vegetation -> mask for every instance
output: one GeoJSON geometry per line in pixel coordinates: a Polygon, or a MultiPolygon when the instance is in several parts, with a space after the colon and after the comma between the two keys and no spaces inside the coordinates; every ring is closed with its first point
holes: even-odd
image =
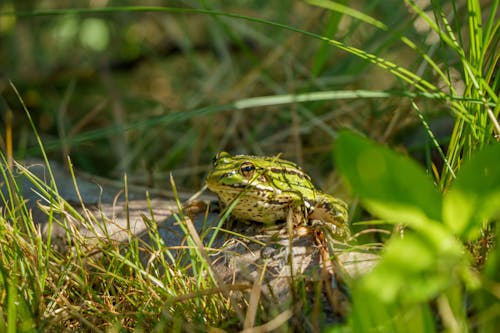
{"type": "MultiPolygon", "coordinates": [[[[2,177],[5,183],[0,210],[0,331],[79,331],[195,331],[216,328],[229,331],[274,323],[284,331],[311,329],[282,319],[279,312],[267,311],[259,303],[256,318],[249,324],[231,298],[209,277],[210,265],[196,246],[196,236],[186,229],[189,244],[182,259],[172,256],[151,221],[149,252],[167,254],[146,268],[140,262],[140,252],[146,245],[132,237],[127,249],[106,240],[97,241],[102,256],[89,257],[85,239],[75,236],[72,252],[62,253],[40,235],[13,171],[13,162],[34,156],[59,160],[81,170],[120,180],[126,172],[129,183],[163,189],[172,188],[169,172],[181,190],[199,190],[213,155],[219,151],[273,155],[280,153],[302,165],[322,189],[350,201],[352,225],[358,245],[383,243],[380,263],[370,274],[349,283],[353,307],[344,323],[331,326],[322,321],[315,329],[338,331],[417,332],[494,332],[500,316],[498,228],[500,197],[499,57],[500,27],[498,1],[373,1],[366,3],[321,0],[293,1],[169,2],[168,7],[161,0],[151,2],[151,7],[124,5],[114,1],[79,1],[73,9],[56,2],[5,1],[0,4],[0,66],[5,69],[0,86],[0,137],[2,177]],[[376,227],[378,233],[363,232],[376,227]]],[[[50,224],[63,224],[63,215],[85,223],[100,218],[78,212],[60,195],[54,179],[49,187],[23,168],[41,197],[50,224]]],[[[315,308],[305,297],[304,308],[315,308]]]]}

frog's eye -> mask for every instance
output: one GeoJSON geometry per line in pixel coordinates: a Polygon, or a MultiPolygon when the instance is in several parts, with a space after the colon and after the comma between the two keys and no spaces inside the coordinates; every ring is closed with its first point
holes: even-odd
{"type": "Polygon", "coordinates": [[[240,172],[244,177],[249,178],[253,176],[255,170],[255,166],[250,162],[245,162],[241,164],[240,168],[240,172]]]}

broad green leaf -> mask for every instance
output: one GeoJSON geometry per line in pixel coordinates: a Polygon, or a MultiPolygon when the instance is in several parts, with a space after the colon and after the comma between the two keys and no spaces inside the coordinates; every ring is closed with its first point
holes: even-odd
{"type": "Polygon", "coordinates": [[[430,221],[440,221],[442,216],[441,211],[441,196],[434,185],[430,177],[426,175],[422,168],[407,157],[396,153],[388,149],[350,132],[344,132],[339,135],[335,149],[335,159],[338,167],[351,186],[354,193],[359,195],[365,206],[373,214],[392,222],[405,223],[419,229],[430,221]]]}
{"type": "Polygon", "coordinates": [[[381,303],[376,294],[372,295],[361,292],[356,292],[353,298],[354,302],[351,318],[351,324],[352,330],[344,331],[345,332],[363,333],[368,332],[378,332],[405,333],[410,332],[415,333],[422,332],[436,332],[435,325],[435,316],[428,303],[418,303],[401,305],[397,303],[395,304],[381,303]]]}
{"type": "Polygon", "coordinates": [[[371,274],[367,275],[364,280],[365,288],[379,292],[378,297],[385,302],[394,302],[404,290],[406,297],[414,298],[417,294],[425,299],[436,292],[437,288],[431,280],[426,283],[417,283],[419,278],[434,265],[435,258],[431,247],[427,246],[413,234],[407,234],[404,239],[394,239],[388,243],[380,262],[371,274]],[[380,289],[381,284],[386,287],[380,289]]]}
{"type": "MultiPolygon", "coordinates": [[[[452,278],[452,272],[457,271],[461,264],[465,262],[462,254],[463,248],[456,242],[453,247],[444,248],[437,243],[429,240],[427,236],[414,232],[407,232],[404,238],[394,238],[387,244],[379,263],[372,272],[365,276],[362,281],[364,288],[373,291],[378,291],[378,297],[384,302],[390,303],[395,301],[414,302],[426,301],[434,296],[449,284],[452,278]],[[381,284],[385,287],[380,289],[381,284]]],[[[454,277],[458,279],[458,274],[454,277]]]]}
{"type": "Polygon", "coordinates": [[[443,218],[444,222],[458,235],[465,240],[471,240],[476,238],[480,235],[480,231],[486,224],[489,221],[495,217],[499,217],[500,211],[500,144],[497,143],[487,147],[475,155],[461,168],[456,180],[444,197],[443,218]]]}

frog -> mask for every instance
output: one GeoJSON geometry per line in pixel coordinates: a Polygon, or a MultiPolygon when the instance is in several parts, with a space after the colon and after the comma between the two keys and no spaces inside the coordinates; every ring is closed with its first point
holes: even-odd
{"type": "Polygon", "coordinates": [[[233,155],[222,150],[214,157],[211,171],[207,174],[206,183],[208,189],[217,195],[222,206],[232,209],[230,213],[235,219],[259,222],[266,224],[275,224],[280,221],[286,221],[292,216],[299,216],[301,220],[298,224],[317,225],[325,226],[331,235],[338,240],[346,240],[350,235],[348,224],[348,205],[340,199],[320,191],[312,182],[311,177],[307,174],[296,164],[290,161],[274,156],[233,155]]]}

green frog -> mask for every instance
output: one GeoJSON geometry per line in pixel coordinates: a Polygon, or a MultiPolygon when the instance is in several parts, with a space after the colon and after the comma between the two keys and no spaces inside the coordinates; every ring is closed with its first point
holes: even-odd
{"type": "Polygon", "coordinates": [[[264,157],[245,155],[236,155],[232,156],[226,152],[219,152],[213,160],[213,168],[207,177],[206,182],[209,189],[217,194],[223,206],[227,207],[232,205],[231,214],[237,219],[249,220],[268,224],[286,220],[291,209],[295,216],[302,216],[302,221],[314,223],[320,222],[320,226],[325,226],[335,239],[345,240],[349,236],[347,205],[341,200],[320,191],[313,185],[310,177],[295,163],[275,157],[264,157]]]}

